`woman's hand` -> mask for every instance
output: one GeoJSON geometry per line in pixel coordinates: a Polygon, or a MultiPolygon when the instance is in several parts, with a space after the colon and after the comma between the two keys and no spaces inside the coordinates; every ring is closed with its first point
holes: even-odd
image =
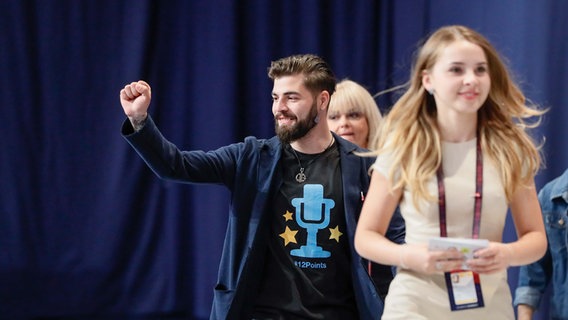
{"type": "Polygon", "coordinates": [[[451,248],[447,250],[436,251],[432,251],[428,249],[427,245],[420,245],[406,244],[401,246],[401,267],[426,274],[432,274],[448,272],[454,270],[462,269],[462,265],[464,261],[465,256],[455,248],[451,248]]]}
{"type": "Polygon", "coordinates": [[[466,261],[466,263],[472,271],[481,274],[492,274],[506,269],[510,266],[513,256],[513,250],[510,244],[506,244],[498,242],[491,242],[487,248],[477,250],[474,254],[474,258],[466,261]]]}

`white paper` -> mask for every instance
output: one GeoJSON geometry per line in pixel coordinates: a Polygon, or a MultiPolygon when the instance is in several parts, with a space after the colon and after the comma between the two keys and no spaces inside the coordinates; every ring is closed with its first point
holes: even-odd
{"type": "MultiPolygon", "coordinates": [[[[489,244],[489,240],[485,239],[457,238],[441,237],[437,237],[429,239],[429,250],[434,251],[439,251],[446,250],[452,248],[456,248],[460,252],[465,255],[465,260],[472,259],[475,251],[482,248],[486,248],[489,244]]],[[[470,269],[467,266],[464,261],[461,269],[468,270],[470,269]]]]}

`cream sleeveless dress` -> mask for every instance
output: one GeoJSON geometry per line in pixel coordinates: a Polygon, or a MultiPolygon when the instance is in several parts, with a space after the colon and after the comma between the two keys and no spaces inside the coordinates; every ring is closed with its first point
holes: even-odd
{"type": "MultiPolygon", "coordinates": [[[[386,299],[382,320],[395,319],[443,319],[476,320],[493,319],[514,319],[512,300],[506,271],[491,275],[480,275],[482,293],[485,307],[451,312],[445,281],[443,275],[426,275],[398,268],[397,274],[391,284],[386,299]]],[[[443,142],[443,168],[445,177],[447,228],[448,237],[472,238],[476,166],[476,139],[462,143],[453,143],[443,142]]],[[[508,208],[501,180],[497,170],[487,157],[484,157],[483,170],[483,187],[480,238],[501,242],[508,208]]],[[[415,243],[427,243],[430,238],[439,236],[439,208],[437,202],[421,202],[419,210],[413,205],[411,191],[405,188],[400,205],[401,213],[406,223],[406,242],[410,244],[415,243]]],[[[388,156],[379,156],[372,167],[387,177],[390,165],[388,156]]],[[[438,194],[437,180],[435,176],[428,184],[428,191],[437,198],[438,194]]]]}

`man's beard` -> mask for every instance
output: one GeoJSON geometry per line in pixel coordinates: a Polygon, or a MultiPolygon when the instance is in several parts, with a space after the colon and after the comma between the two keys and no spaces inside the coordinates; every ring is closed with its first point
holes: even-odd
{"type": "MultiPolygon", "coordinates": [[[[315,101],[310,110],[310,113],[307,118],[301,119],[297,119],[297,123],[292,126],[279,126],[277,118],[275,121],[275,130],[276,134],[282,143],[290,143],[299,139],[305,136],[317,123],[315,120],[318,112],[317,107],[315,101]]],[[[283,115],[286,116],[286,114],[283,115]]]]}

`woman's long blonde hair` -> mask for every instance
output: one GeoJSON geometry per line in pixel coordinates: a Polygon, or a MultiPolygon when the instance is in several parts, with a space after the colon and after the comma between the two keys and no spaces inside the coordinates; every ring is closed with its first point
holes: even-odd
{"type": "Polygon", "coordinates": [[[434,195],[429,194],[425,183],[434,176],[442,161],[441,140],[436,120],[437,110],[434,99],[425,89],[422,84],[423,71],[431,69],[436,62],[442,50],[457,40],[465,40],[481,47],[487,59],[491,86],[488,98],[478,112],[478,134],[483,152],[499,167],[508,203],[517,188],[528,185],[533,179],[541,165],[541,158],[538,147],[527,133],[525,129],[537,127],[540,122],[540,116],[545,112],[533,106],[528,106],[525,96],[511,78],[506,66],[493,46],[480,34],[464,26],[447,26],[439,29],[430,36],[417,53],[409,81],[405,86],[406,90],[385,117],[376,145],[371,146],[373,156],[378,156],[383,153],[389,154],[394,163],[388,175],[394,188],[409,187],[413,192],[413,199],[415,206],[419,199],[434,200],[434,195]],[[532,117],[537,117],[537,121],[527,122],[532,117]]]}

